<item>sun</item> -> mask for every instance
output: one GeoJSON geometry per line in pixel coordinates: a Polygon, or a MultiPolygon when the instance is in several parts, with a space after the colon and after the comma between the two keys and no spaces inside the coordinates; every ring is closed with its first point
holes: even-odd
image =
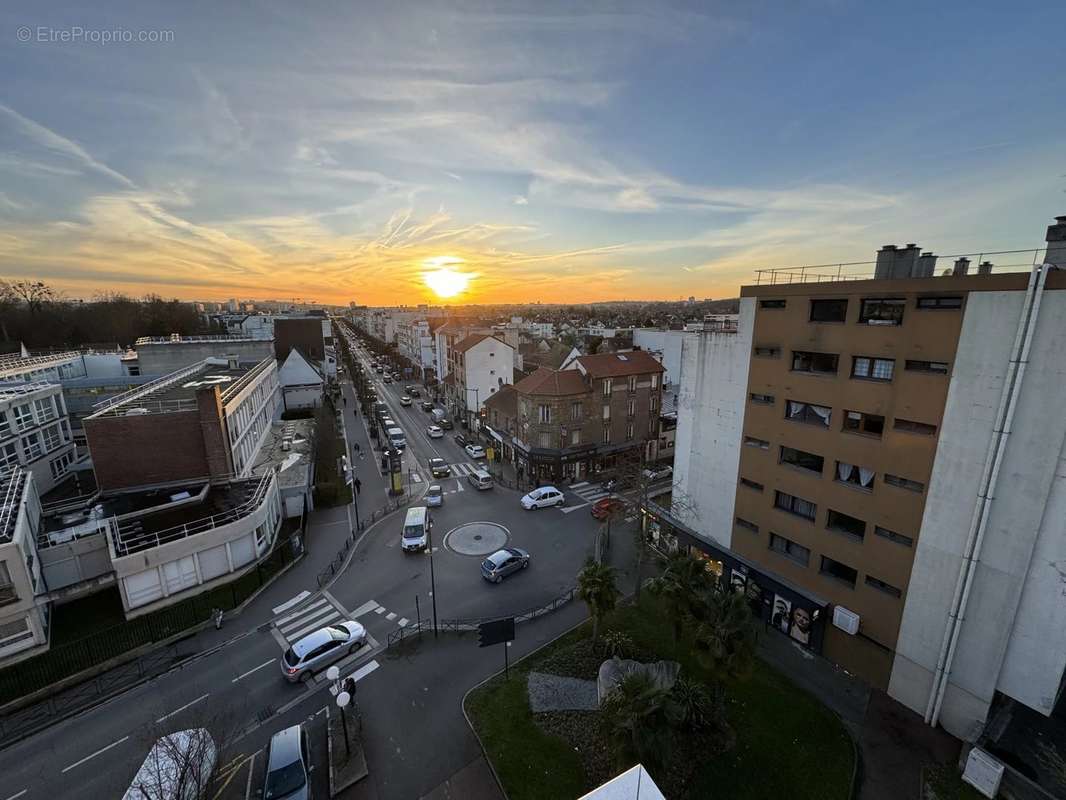
{"type": "Polygon", "coordinates": [[[461,263],[460,259],[449,257],[430,258],[425,262],[427,266],[439,267],[432,271],[423,273],[422,277],[425,284],[440,298],[451,298],[465,291],[469,285],[470,275],[457,271],[442,265],[452,263],[461,263]]]}

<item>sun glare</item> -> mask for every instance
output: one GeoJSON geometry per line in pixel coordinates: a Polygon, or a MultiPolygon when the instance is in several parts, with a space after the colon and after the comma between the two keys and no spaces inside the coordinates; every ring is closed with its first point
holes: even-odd
{"type": "Polygon", "coordinates": [[[423,274],[423,281],[439,298],[451,298],[466,290],[469,282],[470,276],[445,266],[445,264],[461,263],[461,259],[450,257],[440,257],[426,260],[426,266],[434,266],[439,268],[423,274]]]}

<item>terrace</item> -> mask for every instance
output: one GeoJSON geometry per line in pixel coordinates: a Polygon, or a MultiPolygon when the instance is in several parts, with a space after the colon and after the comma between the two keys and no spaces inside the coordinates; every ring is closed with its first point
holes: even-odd
{"type": "Polygon", "coordinates": [[[94,406],[97,410],[88,418],[171,413],[195,410],[197,406],[196,395],[198,390],[215,385],[225,387],[222,392],[224,401],[231,397],[248,383],[264,366],[263,362],[253,366],[232,364],[222,359],[206,359],[206,360],[110,398],[94,406]]]}

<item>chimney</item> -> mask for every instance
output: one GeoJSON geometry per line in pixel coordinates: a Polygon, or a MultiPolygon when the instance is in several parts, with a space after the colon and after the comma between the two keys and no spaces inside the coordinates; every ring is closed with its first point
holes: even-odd
{"type": "Polygon", "coordinates": [[[983,261],[985,262],[979,263],[977,275],[986,275],[991,274],[993,266],[992,262],[988,261],[983,261]]]}
{"type": "Polygon", "coordinates": [[[914,277],[932,277],[935,272],[937,257],[931,252],[923,252],[918,259],[916,270],[913,274],[914,277]]]}
{"type": "Polygon", "coordinates": [[[968,275],[970,260],[967,258],[963,257],[956,260],[953,271],[953,276],[964,276],[968,275]]]}
{"type": "Polygon", "coordinates": [[[1066,270],[1066,216],[1056,216],[1056,224],[1048,226],[1046,237],[1047,249],[1044,262],[1066,270]]]}
{"type": "Polygon", "coordinates": [[[916,277],[918,273],[918,263],[920,254],[920,250],[915,243],[908,243],[904,249],[897,254],[897,263],[894,276],[896,278],[903,278],[916,277]]]}
{"type": "Polygon", "coordinates": [[[884,245],[877,253],[875,272],[875,279],[888,279],[892,277],[892,272],[896,256],[897,249],[895,245],[884,245]]]}

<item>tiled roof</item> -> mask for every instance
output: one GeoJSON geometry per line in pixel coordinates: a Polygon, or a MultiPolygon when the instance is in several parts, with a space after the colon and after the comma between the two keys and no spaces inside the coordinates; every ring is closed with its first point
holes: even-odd
{"type": "Polygon", "coordinates": [[[510,384],[505,384],[498,391],[494,393],[484,402],[484,406],[490,410],[497,410],[505,417],[514,418],[517,414],[517,393],[514,386],[510,384]]]}
{"type": "Polygon", "coordinates": [[[652,355],[645,351],[634,351],[616,352],[582,356],[577,359],[577,363],[583,368],[586,373],[594,377],[609,377],[660,372],[665,371],[662,366],[652,355]]]}
{"type": "Polygon", "coordinates": [[[552,395],[556,396],[580,394],[590,391],[581,373],[575,370],[555,370],[542,367],[515,385],[515,390],[520,393],[525,394],[552,395]]]}
{"type": "MultiPolygon", "coordinates": [[[[453,350],[457,352],[465,352],[483,341],[490,338],[496,338],[489,334],[476,333],[468,336],[454,345],[453,350]]],[[[506,344],[497,338],[500,343],[506,344]]]]}

